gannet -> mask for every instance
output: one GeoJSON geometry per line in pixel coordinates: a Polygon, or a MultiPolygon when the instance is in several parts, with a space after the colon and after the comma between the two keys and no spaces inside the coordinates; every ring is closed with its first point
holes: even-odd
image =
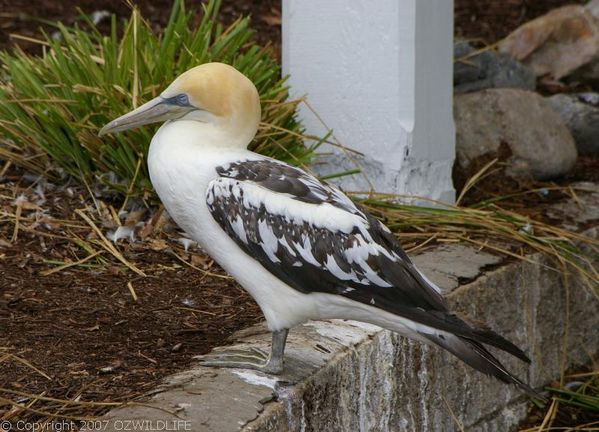
{"type": "Polygon", "coordinates": [[[257,131],[261,117],[260,97],[253,83],[233,67],[220,63],[207,63],[188,70],[173,81],[158,97],[109,123],[101,129],[99,136],[157,122],[164,122],[151,141],[148,158],[149,173],[153,186],[171,217],[195,241],[257,301],[273,334],[270,354],[258,350],[215,353],[199,357],[204,365],[255,369],[274,374],[282,373],[284,350],[289,329],[310,320],[347,319],[371,323],[423,342],[444,348],[475,369],[521,388],[533,396],[538,394],[510,372],[482,344],[496,347],[526,362],[531,362],[522,350],[491,330],[474,326],[450,311],[438,287],[416,268],[387,227],[337,189],[301,169],[247,150],[257,131]]]}

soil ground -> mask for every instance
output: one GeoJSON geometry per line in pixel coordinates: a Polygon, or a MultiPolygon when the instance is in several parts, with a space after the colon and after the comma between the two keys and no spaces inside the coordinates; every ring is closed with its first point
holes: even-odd
{"type": "MultiPolygon", "coordinates": [[[[80,10],[87,14],[91,14],[96,11],[107,11],[121,18],[129,18],[130,8],[125,0],[41,0],[37,1],[23,0],[0,0],[0,49],[10,48],[16,41],[10,39],[10,34],[17,34],[37,38],[41,28],[51,33],[54,28],[46,23],[59,21],[71,25],[79,20],[80,10]]],[[[230,24],[241,16],[251,15],[251,26],[256,32],[256,39],[261,45],[272,44],[278,54],[280,45],[280,0],[223,0],[218,19],[224,24],[230,24]]],[[[158,32],[167,22],[173,0],[133,0],[132,2],[140,8],[141,15],[150,22],[158,32]]],[[[198,23],[201,15],[202,0],[185,0],[187,10],[198,12],[195,17],[198,23]]],[[[33,43],[25,41],[17,41],[18,45],[30,52],[37,52],[39,47],[33,43]]],[[[109,21],[105,20],[98,25],[103,30],[108,30],[109,21]]]]}
{"type": "MultiPolygon", "coordinates": [[[[107,409],[101,406],[42,401],[35,395],[73,401],[124,401],[138,398],[157,385],[163,377],[189,366],[193,355],[208,352],[212,347],[225,344],[234,332],[262,320],[259,309],[249,296],[197,250],[186,251],[179,241],[180,234],[166,222],[158,228],[158,213],[138,214],[133,222],[141,222],[136,241],[120,240],[118,246],[126,261],[145,272],[148,277],[140,277],[102,247],[102,240],[74,210],[83,208],[105,235],[117,223],[106,214],[107,206],[97,215],[85,189],[42,187],[17,171],[9,170],[0,183],[0,374],[0,418],[48,419],[48,412],[63,416],[94,415],[107,409]],[[75,263],[95,252],[102,252],[88,261],[45,275],[63,263],[75,263]],[[150,233],[143,232],[147,226],[154,227],[150,233]]],[[[129,9],[125,1],[97,0],[62,1],[58,0],[0,0],[0,50],[12,47],[11,32],[36,38],[40,26],[51,32],[51,27],[38,19],[74,23],[78,16],[75,3],[86,13],[104,9],[126,18],[129,9]]],[[[456,33],[465,37],[494,42],[522,23],[556,6],[573,2],[554,0],[500,0],[489,2],[474,0],[456,0],[456,33]]],[[[259,43],[271,43],[278,54],[280,46],[280,16],[279,1],[224,0],[221,12],[222,21],[229,24],[241,14],[251,14],[259,43]]],[[[477,185],[466,199],[471,203],[533,186],[506,179],[500,172],[477,185]]],[[[155,28],[159,28],[167,21],[171,0],[135,0],[155,28]]],[[[598,180],[599,166],[596,160],[582,158],[567,181],[598,180]]],[[[537,194],[511,200],[507,205],[514,209],[536,208],[562,196],[537,194]]],[[[20,40],[19,46],[34,54],[38,47],[20,40]]],[[[187,0],[188,9],[199,8],[200,0],[187,0]]],[[[456,173],[457,185],[464,177],[464,173],[456,173]]]]}
{"type": "MultiPolygon", "coordinates": [[[[456,35],[472,39],[481,39],[488,43],[493,43],[505,36],[521,24],[554,8],[569,4],[584,4],[587,0],[493,0],[489,1],[471,0],[455,0],[456,35]]],[[[105,10],[120,17],[128,17],[130,9],[125,0],[79,0],[75,2],[66,0],[0,0],[0,50],[12,46],[14,42],[10,40],[10,33],[36,37],[41,27],[51,31],[51,27],[43,22],[59,20],[72,25],[79,17],[78,8],[88,14],[101,10],[105,10]]],[[[281,16],[280,0],[223,0],[220,17],[224,23],[230,23],[241,15],[251,15],[252,19],[251,25],[257,32],[257,40],[262,44],[271,43],[279,53],[281,16]]],[[[171,0],[135,0],[132,2],[140,7],[142,14],[158,29],[164,25],[168,19],[171,0]]],[[[203,0],[185,0],[188,10],[200,10],[203,0]]],[[[20,40],[19,45],[29,50],[35,50],[37,46],[20,40]]]]}
{"type": "Polygon", "coordinates": [[[454,0],[455,8],[455,32],[457,36],[472,39],[479,39],[487,43],[493,43],[503,38],[520,25],[557,7],[574,4],[586,4],[589,0],[459,0],[454,0]]]}
{"type": "MultiPolygon", "coordinates": [[[[155,387],[162,378],[189,365],[194,355],[208,353],[212,347],[225,344],[231,333],[262,320],[260,310],[246,292],[192,245],[186,253],[180,234],[161,213],[131,212],[127,216],[136,220],[136,241],[117,240],[118,249],[127,262],[145,272],[146,278],[136,274],[102,247],[102,241],[90,225],[76,213],[74,209],[83,209],[104,234],[115,230],[117,223],[106,216],[110,207],[103,207],[102,217],[90,206],[87,192],[73,188],[55,188],[42,183],[30,184],[16,171],[4,177],[0,185],[0,329],[0,417],[38,419],[46,416],[21,411],[11,400],[27,405],[33,397],[2,391],[8,389],[26,394],[73,400],[77,398],[86,401],[124,401],[136,398],[155,387]],[[96,252],[101,260],[95,258],[59,271],[61,263],[72,264],[96,252]]],[[[66,415],[94,414],[106,408],[73,406],[70,411],[60,404],[37,403],[46,411],[60,411],[66,415]]]]}
{"type": "MultiPolygon", "coordinates": [[[[19,408],[15,403],[25,406],[35,400],[34,395],[70,400],[95,401],[124,401],[134,399],[155,387],[163,377],[189,366],[192,356],[209,352],[213,347],[225,344],[232,333],[260,321],[263,317],[255,302],[234,282],[197,250],[187,253],[177,241],[177,233],[155,233],[145,243],[120,240],[119,248],[127,258],[149,276],[139,277],[117,261],[99,265],[95,259],[47,276],[41,273],[57,267],[56,263],[77,261],[88,254],[67,238],[75,235],[86,238],[94,233],[72,211],[89,205],[87,192],[76,190],[73,199],[65,191],[45,192],[46,198],[43,208],[37,208],[28,201],[21,217],[22,226],[16,241],[11,241],[14,229],[15,201],[20,194],[39,201],[32,191],[34,186],[21,178],[20,173],[12,172],[0,185],[0,311],[0,418],[39,420],[49,416],[33,411],[59,412],[63,415],[95,415],[107,407],[74,405],[66,408],[63,404],[39,400],[26,410],[19,408]],[[129,281],[137,297],[135,301],[128,287],[129,281]],[[1,389],[10,389],[24,394],[5,392],[1,389]],[[40,217],[51,222],[39,224],[40,217]],[[217,275],[207,277],[206,270],[217,275]]],[[[80,0],[76,2],[55,0],[28,1],[18,0],[0,0],[0,49],[11,49],[15,42],[9,35],[16,34],[37,38],[41,30],[53,32],[47,21],[77,22],[79,9],[88,14],[105,9],[122,18],[129,17],[130,9],[125,1],[101,0],[80,0]]],[[[231,23],[241,15],[251,14],[257,41],[263,45],[271,42],[278,54],[280,43],[280,14],[276,0],[259,2],[224,0],[219,17],[224,24],[231,23]]],[[[172,0],[147,0],[135,2],[157,31],[168,21],[172,0]]],[[[20,40],[18,46],[36,55],[40,49],[36,44],[20,40]]],[[[186,0],[188,10],[200,9],[202,1],[186,0]]]]}

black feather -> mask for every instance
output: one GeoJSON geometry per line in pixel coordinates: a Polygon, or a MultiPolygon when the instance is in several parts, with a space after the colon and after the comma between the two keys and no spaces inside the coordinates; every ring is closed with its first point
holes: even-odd
{"type": "Polygon", "coordinates": [[[465,363],[477,370],[485,374],[496,378],[503,382],[516,385],[524,391],[530,396],[539,400],[546,401],[544,396],[523,382],[507,370],[499,360],[480,343],[471,339],[454,336],[446,337],[442,335],[421,333],[422,336],[445,349],[453,354],[465,363]]]}

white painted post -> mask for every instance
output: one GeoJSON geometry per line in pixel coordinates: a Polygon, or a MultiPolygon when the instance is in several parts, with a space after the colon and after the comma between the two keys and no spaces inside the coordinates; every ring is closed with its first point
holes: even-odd
{"type": "MultiPolygon", "coordinates": [[[[453,0],[283,0],[283,37],[282,52],[284,73],[292,75],[290,82],[295,96],[307,95],[307,100],[343,145],[363,153],[358,162],[377,192],[404,193],[448,201],[454,201],[451,171],[455,154],[455,136],[452,113],[453,27],[453,0]]],[[[334,149],[324,168],[316,168],[322,175],[356,167],[344,156],[334,149]]],[[[305,106],[300,113],[308,132],[322,136],[326,129],[305,106]]],[[[356,175],[340,181],[344,190],[369,191],[369,185],[363,176],[356,175]]]]}

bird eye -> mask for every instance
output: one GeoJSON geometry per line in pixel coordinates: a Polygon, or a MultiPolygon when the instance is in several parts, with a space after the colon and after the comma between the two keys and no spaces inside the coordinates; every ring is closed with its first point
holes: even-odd
{"type": "Polygon", "coordinates": [[[176,103],[179,105],[184,106],[189,105],[189,100],[187,95],[183,93],[176,96],[176,103]]]}

